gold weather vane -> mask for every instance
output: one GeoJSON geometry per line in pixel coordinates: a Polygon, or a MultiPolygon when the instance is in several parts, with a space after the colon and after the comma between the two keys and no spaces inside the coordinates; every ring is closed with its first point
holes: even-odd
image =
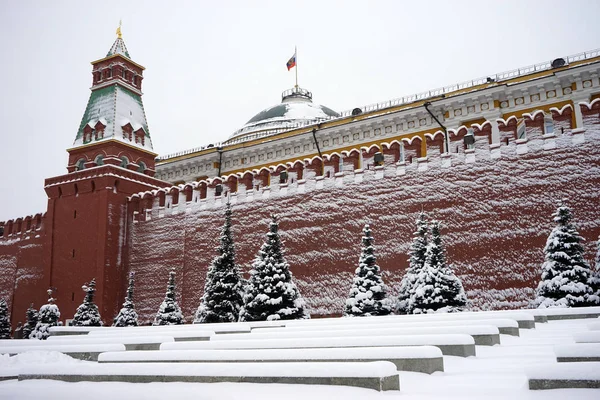
{"type": "Polygon", "coordinates": [[[119,24],[119,26],[116,31],[116,33],[119,39],[122,39],[122,34],[121,30],[122,22],[120,19],[119,24]]]}

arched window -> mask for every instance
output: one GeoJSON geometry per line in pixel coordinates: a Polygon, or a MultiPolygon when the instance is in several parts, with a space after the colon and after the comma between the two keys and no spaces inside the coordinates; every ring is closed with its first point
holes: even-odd
{"type": "Polygon", "coordinates": [[[85,159],[81,158],[83,159],[79,159],[76,164],[76,171],[84,170],[85,168],[85,159]]]}
{"type": "Polygon", "coordinates": [[[145,169],[146,171],[146,166],[144,162],[141,161],[138,163],[139,167],[137,172],[144,173],[145,169]]]}
{"type": "Polygon", "coordinates": [[[103,156],[101,155],[97,155],[99,156],[96,156],[95,160],[94,160],[96,164],[96,165],[101,166],[99,165],[104,165],[103,160],[103,156]]]}
{"type": "Polygon", "coordinates": [[[128,163],[129,165],[129,159],[125,156],[120,157],[121,161],[120,167],[125,168],[127,168],[128,163]]]}

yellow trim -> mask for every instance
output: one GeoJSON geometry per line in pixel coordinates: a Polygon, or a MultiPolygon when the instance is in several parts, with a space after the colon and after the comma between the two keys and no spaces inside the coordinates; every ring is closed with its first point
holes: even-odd
{"type": "MultiPolygon", "coordinates": [[[[387,143],[396,140],[400,141],[402,139],[407,137],[411,138],[417,136],[419,136],[422,142],[421,147],[426,143],[426,139],[425,134],[429,133],[433,134],[441,129],[428,129],[422,131],[411,133],[407,133],[388,138],[384,140],[380,139],[360,144],[360,146],[352,145],[339,148],[322,153],[324,156],[335,152],[340,153],[344,151],[349,151],[353,149],[359,149],[366,146],[368,148],[374,145],[378,146],[381,151],[382,147],[382,143],[387,143]]],[[[243,173],[254,170],[258,170],[281,164],[294,163],[297,161],[302,161],[305,159],[310,159],[318,155],[318,153],[314,153],[300,157],[291,158],[274,162],[266,163],[254,166],[250,168],[241,168],[222,172],[222,176],[243,173]]]]}
{"type": "MultiPolygon", "coordinates": [[[[478,91],[483,89],[507,85],[553,75],[557,72],[569,69],[584,64],[589,64],[600,61],[600,56],[598,57],[571,63],[567,66],[538,72],[499,82],[485,83],[456,91],[447,93],[443,96],[439,96],[397,106],[373,111],[355,116],[349,116],[342,119],[324,122],[318,125],[320,130],[336,127],[342,125],[367,119],[380,114],[388,114],[397,112],[402,110],[420,107],[425,103],[455,96],[465,93],[478,91]]],[[[303,134],[312,131],[312,127],[297,129],[266,137],[236,144],[237,145],[227,146],[227,151],[245,147],[249,147],[269,141],[284,139],[289,137],[303,134]]],[[[161,165],[193,157],[201,154],[207,149],[161,161],[156,164],[161,165]]],[[[500,101],[494,99],[494,108],[500,108],[500,101]]],[[[519,112],[528,112],[524,110],[519,112]]]]}
{"type": "Polygon", "coordinates": [[[129,147],[133,149],[141,151],[156,157],[157,153],[152,152],[145,149],[134,146],[115,139],[106,139],[108,140],[103,140],[99,142],[90,143],[82,145],[77,147],[69,148],[65,151],[69,152],[86,148],[91,148],[97,146],[104,145],[108,143],[115,143],[129,147]]]}
{"type": "Polygon", "coordinates": [[[100,62],[108,60],[113,58],[120,57],[138,67],[142,69],[143,70],[145,70],[145,67],[125,57],[120,54],[116,54],[96,60],[91,62],[92,65],[96,64],[100,62]]]}

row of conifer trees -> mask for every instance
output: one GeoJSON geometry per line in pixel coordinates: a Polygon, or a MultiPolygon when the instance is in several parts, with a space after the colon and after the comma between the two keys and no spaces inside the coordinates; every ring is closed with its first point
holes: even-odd
{"type": "MultiPolygon", "coordinates": [[[[272,217],[267,237],[252,266],[249,280],[244,279],[237,264],[231,227],[231,209],[228,203],[225,212],[225,220],[219,240],[218,255],[212,262],[207,272],[204,292],[193,322],[208,323],[309,318],[305,304],[293,280],[283,249],[279,234],[277,217],[272,217]]],[[[410,249],[409,266],[401,282],[397,299],[390,298],[375,256],[371,227],[367,224],[363,230],[361,256],[343,312],[344,316],[364,316],[387,315],[395,311],[400,314],[461,311],[469,307],[461,281],[447,263],[438,220],[428,223],[425,213],[420,213],[416,222],[416,229],[410,249]]],[[[546,260],[542,267],[542,275],[533,305],[539,307],[574,307],[600,304],[600,272],[591,270],[583,256],[582,239],[572,222],[572,212],[564,203],[560,202],[557,210],[553,215],[556,225],[549,237],[544,251],[546,260]]],[[[49,301],[38,312],[31,306],[27,311],[27,323],[18,327],[23,338],[45,339],[49,334],[49,327],[58,325],[60,313],[52,297],[52,291],[48,289],[49,301]]],[[[184,318],[176,299],[175,271],[171,269],[165,297],[158,310],[152,325],[172,325],[184,323],[184,318]]],[[[78,308],[71,323],[76,326],[102,326],[100,314],[94,301],[95,279],[82,287],[86,293],[83,303],[78,308]]],[[[125,302],[112,324],[117,327],[138,326],[138,317],[133,303],[134,276],[131,272],[125,302]]],[[[10,337],[10,327],[6,302],[0,299],[0,338],[10,337]]],[[[600,265],[600,239],[598,243],[597,270],[600,265]]]]}

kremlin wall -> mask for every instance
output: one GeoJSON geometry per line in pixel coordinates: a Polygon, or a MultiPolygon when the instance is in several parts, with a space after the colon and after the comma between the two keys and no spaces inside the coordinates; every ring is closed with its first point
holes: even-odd
{"type": "Polygon", "coordinates": [[[206,271],[215,253],[226,201],[233,205],[233,230],[239,264],[246,274],[266,234],[270,214],[280,215],[280,230],[291,270],[313,317],[341,314],[359,256],[362,227],[368,222],[372,226],[379,266],[393,296],[408,265],[408,251],[417,214],[423,209],[430,218],[442,221],[442,232],[449,257],[475,309],[524,308],[533,297],[543,259],[543,247],[553,224],[551,216],[559,199],[568,199],[581,235],[586,239],[586,258],[592,262],[600,229],[600,55],[597,51],[566,58],[562,65],[543,64],[511,74],[505,74],[341,113],[312,103],[312,93],[297,87],[284,93],[282,103],[260,113],[225,142],[155,158],[141,98],[143,67],[132,61],[120,36],[105,58],[93,62],[93,90],[72,148],[65,175],[47,179],[44,187],[49,199],[46,213],[0,222],[0,296],[8,300],[13,325],[25,319],[25,311],[32,302],[37,309],[46,302],[46,289],[53,288],[64,321],[72,317],[84,294],[80,286],[96,277],[97,300],[104,322],[110,325],[124,298],[129,270],[136,273],[135,305],[142,321],[151,322],[163,298],[170,268],[176,268],[179,300],[187,320],[191,321],[202,295],[206,271]]]}

